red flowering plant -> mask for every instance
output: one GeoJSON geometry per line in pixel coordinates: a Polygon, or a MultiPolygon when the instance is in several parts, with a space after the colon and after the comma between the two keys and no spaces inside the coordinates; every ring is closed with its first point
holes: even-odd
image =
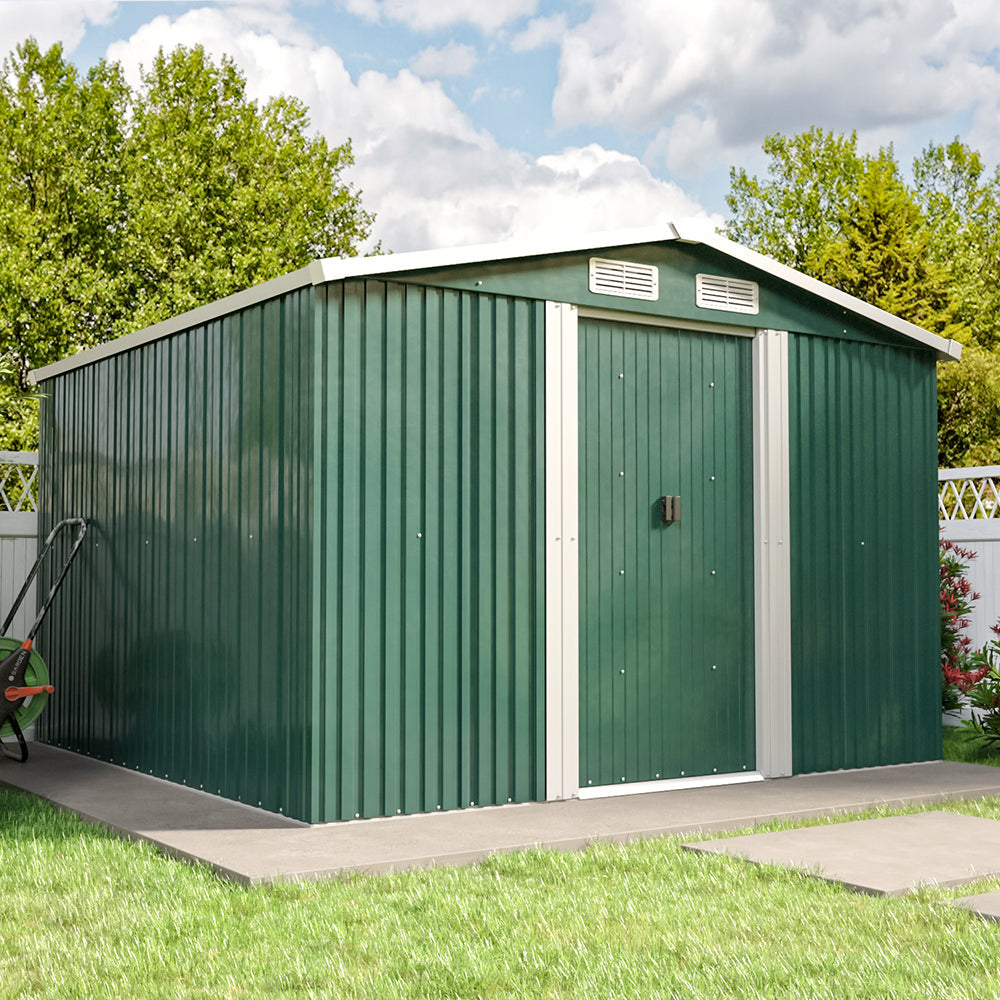
{"type": "Polygon", "coordinates": [[[983,674],[969,691],[969,698],[971,709],[971,718],[962,722],[962,726],[969,731],[972,737],[992,745],[1000,744],[1000,620],[990,628],[998,638],[988,642],[979,653],[973,655],[975,661],[981,665],[978,671],[983,674]]]}
{"type": "Polygon", "coordinates": [[[972,651],[971,638],[964,632],[969,627],[973,603],[981,596],[972,590],[966,577],[967,563],[976,557],[976,553],[943,538],[940,542],[940,600],[941,622],[942,700],[942,711],[953,712],[960,708],[962,697],[975,687],[991,671],[991,664],[984,658],[984,651],[972,651]]]}

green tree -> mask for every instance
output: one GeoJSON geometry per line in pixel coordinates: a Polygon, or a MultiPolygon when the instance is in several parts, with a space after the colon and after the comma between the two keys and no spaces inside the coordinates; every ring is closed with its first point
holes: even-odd
{"type": "Polygon", "coordinates": [[[28,371],[83,348],[112,338],[304,265],[313,257],[353,255],[368,236],[374,221],[342,174],[353,162],[349,140],[336,147],[309,133],[309,119],[301,102],[281,96],[259,105],[246,96],[246,79],[229,58],[214,63],[200,47],[159,53],[134,90],[127,85],[119,65],[102,61],[82,78],[57,45],[44,52],[30,39],[5,60],[0,82],[0,351],[15,359],[15,377],[0,387],[0,448],[31,448],[37,445],[37,408],[26,395],[28,371]]]}
{"type": "Polygon", "coordinates": [[[814,128],[794,136],[771,135],[764,140],[762,148],[769,158],[767,179],[762,180],[734,167],[730,171],[730,190],[726,200],[732,214],[726,225],[726,236],[805,273],[815,274],[830,243],[839,234],[843,207],[855,193],[864,168],[864,159],[857,151],[856,133],[845,136],[814,128]]]}
{"type": "Polygon", "coordinates": [[[882,150],[878,156],[866,158],[854,190],[839,207],[836,221],[838,231],[818,253],[814,273],[824,281],[865,301],[931,331],[950,336],[953,329],[948,273],[930,258],[928,231],[914,196],[902,180],[891,150],[882,150]]]}
{"type": "Polygon", "coordinates": [[[14,377],[0,385],[0,447],[15,449],[34,447],[37,434],[35,408],[26,398],[28,370],[95,342],[103,332],[113,330],[120,315],[121,276],[116,266],[115,238],[125,222],[121,183],[122,121],[126,107],[126,88],[116,67],[100,64],[81,82],[74,68],[64,61],[58,46],[43,54],[31,40],[6,61],[0,79],[0,251],[0,352],[14,360],[14,377]]]}
{"type": "Polygon", "coordinates": [[[794,137],[770,136],[763,145],[769,155],[768,178],[762,181],[734,168],[727,203],[732,213],[726,235],[920,326],[967,345],[961,362],[939,364],[939,464],[953,466],[1000,463],[1000,357],[992,348],[1000,346],[1000,293],[995,289],[1000,251],[1000,175],[986,178],[979,155],[957,140],[946,146],[931,146],[914,162],[912,187],[903,178],[891,147],[866,155],[858,154],[855,134],[845,137],[814,129],[794,137]]]}
{"type": "Polygon", "coordinates": [[[957,139],[947,144],[930,144],[914,162],[914,192],[926,223],[930,257],[949,271],[956,320],[966,328],[968,341],[990,348],[1000,347],[1000,286],[996,279],[1000,269],[1000,171],[987,176],[980,155],[957,139]]]}
{"type": "Polygon", "coordinates": [[[341,172],[353,162],[349,143],[331,148],[322,137],[308,137],[309,118],[300,102],[285,97],[273,98],[260,107],[246,98],[244,77],[229,58],[215,65],[200,48],[177,49],[167,55],[161,51],[144,77],[134,100],[125,189],[130,211],[129,243],[138,326],[144,326],[300,266],[317,257],[354,255],[358,243],[367,237],[372,219],[361,208],[359,196],[340,180],[341,172]]]}

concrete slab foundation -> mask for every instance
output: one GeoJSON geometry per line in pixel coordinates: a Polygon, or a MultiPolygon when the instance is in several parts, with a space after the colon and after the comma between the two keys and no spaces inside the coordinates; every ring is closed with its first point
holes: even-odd
{"type": "Polygon", "coordinates": [[[355,872],[389,872],[436,865],[474,863],[494,853],[532,848],[579,849],[595,841],[627,842],[642,837],[695,834],[746,828],[774,819],[804,819],[833,814],[849,814],[877,804],[901,805],[1000,795],[1000,769],[952,762],[936,762],[792,777],[752,783],[607,798],[503,806],[311,826],[166,781],[41,744],[32,744],[30,760],[24,765],[0,759],[0,784],[30,792],[122,835],[152,843],[170,856],[207,863],[223,876],[249,884],[275,879],[324,877],[355,872]]]}

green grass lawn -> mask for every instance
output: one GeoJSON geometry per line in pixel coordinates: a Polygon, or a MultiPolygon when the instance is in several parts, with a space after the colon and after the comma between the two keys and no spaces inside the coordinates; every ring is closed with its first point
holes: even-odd
{"type": "Polygon", "coordinates": [[[949,760],[996,766],[1000,766],[1000,747],[991,748],[980,741],[970,739],[966,730],[958,727],[944,726],[943,731],[944,749],[943,753],[944,759],[949,760]]]}
{"type": "MultiPolygon", "coordinates": [[[[0,789],[0,998],[355,997],[687,998],[692,997],[994,997],[999,995],[1000,927],[940,904],[965,890],[922,890],[905,898],[873,898],[785,870],[685,852],[676,838],[594,847],[580,853],[534,852],[498,857],[473,867],[246,888],[222,882],[209,871],[163,858],[148,846],[121,841],[21,793],[0,789]]],[[[1000,819],[1000,799],[950,805],[958,811],[1000,819]]],[[[977,884],[979,891],[1000,888],[1000,879],[977,884]]]]}

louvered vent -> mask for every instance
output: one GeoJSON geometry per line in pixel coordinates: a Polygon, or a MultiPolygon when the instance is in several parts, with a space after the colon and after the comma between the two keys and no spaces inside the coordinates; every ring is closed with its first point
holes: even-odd
{"type": "Polygon", "coordinates": [[[594,293],[654,301],[658,299],[658,270],[655,266],[607,259],[591,258],[589,270],[589,290],[594,293]]]}
{"type": "Polygon", "coordinates": [[[696,274],[696,305],[703,308],[751,314],[759,313],[758,298],[758,283],[751,281],[704,274],[696,274]]]}

